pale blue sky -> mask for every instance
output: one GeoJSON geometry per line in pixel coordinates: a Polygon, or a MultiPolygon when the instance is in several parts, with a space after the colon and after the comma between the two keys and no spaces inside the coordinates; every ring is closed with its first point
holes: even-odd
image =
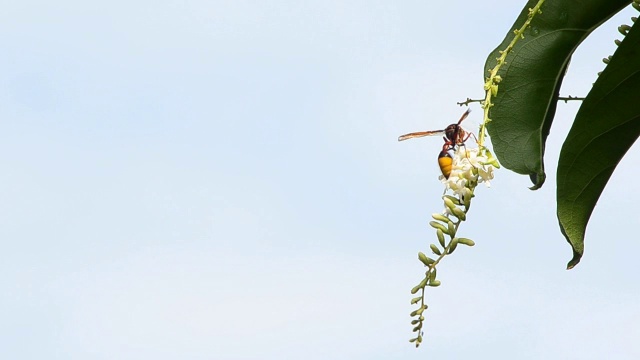
{"type": "MultiPolygon", "coordinates": [[[[428,249],[435,236],[427,224],[430,214],[442,210],[436,156],[442,144],[436,138],[397,143],[397,135],[412,131],[443,128],[463,113],[456,101],[481,96],[484,59],[509,29],[522,4],[510,1],[432,3],[417,1],[195,1],[5,2],[0,13],[0,234],[0,358],[7,359],[363,359],[489,358],[494,359],[634,359],[640,357],[638,299],[640,295],[634,263],[640,248],[637,237],[637,146],[624,159],[592,216],[583,263],[570,272],[563,270],[572,253],[558,229],[555,213],[555,164],[577,104],[560,104],[547,149],[548,181],[543,189],[531,193],[527,178],[500,169],[490,189],[481,188],[460,234],[476,240],[475,248],[459,250],[438,268],[443,285],[429,292],[425,341],[418,351],[410,345],[410,291],[424,272],[415,254],[428,249]]],[[[583,96],[603,66],[600,59],[614,52],[617,27],[636,12],[627,8],[582,45],[574,57],[562,93],[583,96]]],[[[468,123],[479,123],[480,109],[476,105],[468,123]]]]}

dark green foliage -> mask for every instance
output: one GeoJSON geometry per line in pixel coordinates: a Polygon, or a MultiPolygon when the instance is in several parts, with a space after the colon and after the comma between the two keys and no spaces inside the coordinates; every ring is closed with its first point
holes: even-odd
{"type": "MultiPolygon", "coordinates": [[[[503,166],[518,173],[529,175],[536,189],[543,185],[545,179],[544,162],[545,142],[554,118],[560,87],[572,54],[582,41],[597,27],[631,2],[627,0],[554,0],[543,3],[541,14],[537,14],[498,73],[502,79],[497,96],[493,100],[488,127],[496,155],[503,166]]],[[[620,31],[627,34],[614,54],[607,59],[608,65],[584,100],[562,149],[558,166],[557,187],[557,213],[561,231],[573,248],[573,257],[567,268],[573,267],[579,262],[584,250],[584,237],[588,220],[615,167],[640,134],[640,30],[635,22],[633,27],[621,26],[620,31]]],[[[495,65],[496,59],[514,37],[513,30],[523,25],[530,10],[538,1],[529,1],[501,44],[488,56],[485,66],[487,71],[495,65]]]]}

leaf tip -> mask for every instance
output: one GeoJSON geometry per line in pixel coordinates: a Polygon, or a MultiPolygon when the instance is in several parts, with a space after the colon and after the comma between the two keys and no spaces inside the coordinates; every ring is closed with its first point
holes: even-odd
{"type": "Polygon", "coordinates": [[[572,259],[567,263],[566,270],[571,270],[580,262],[584,252],[584,245],[583,243],[584,239],[584,235],[576,235],[574,232],[573,237],[569,235],[565,226],[561,220],[560,214],[558,211],[558,218],[561,232],[567,241],[572,247],[573,255],[572,259]]]}
{"type": "Polygon", "coordinates": [[[530,173],[529,176],[531,181],[534,185],[528,189],[532,190],[537,190],[541,188],[544,183],[546,179],[546,175],[544,171],[540,171],[539,173],[530,173]]]}
{"type": "Polygon", "coordinates": [[[568,262],[567,267],[566,269],[569,270],[573,269],[580,261],[582,256],[582,254],[580,254],[574,251],[574,254],[572,259],[568,262]]]}

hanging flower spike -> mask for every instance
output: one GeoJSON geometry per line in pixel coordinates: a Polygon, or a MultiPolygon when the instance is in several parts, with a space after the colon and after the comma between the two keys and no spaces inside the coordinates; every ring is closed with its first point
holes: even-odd
{"type": "MultiPolygon", "coordinates": [[[[430,244],[430,249],[437,257],[433,259],[421,252],[417,256],[427,269],[424,277],[411,291],[412,295],[420,292],[420,296],[415,297],[411,300],[411,304],[418,304],[419,308],[411,312],[413,329],[416,336],[410,340],[417,348],[423,340],[424,312],[428,307],[425,301],[425,289],[429,286],[435,287],[442,283],[436,279],[436,267],[445,256],[451,254],[459,244],[470,246],[476,244],[471,239],[457,237],[457,232],[461,223],[466,220],[468,211],[477,185],[483,182],[488,187],[494,176],[494,169],[501,167],[498,162],[485,145],[485,139],[487,135],[486,125],[491,121],[489,114],[490,110],[493,105],[493,98],[499,95],[499,83],[503,80],[498,73],[500,69],[506,62],[506,58],[520,39],[524,38],[525,30],[536,15],[542,13],[541,8],[545,0],[538,0],[535,6],[529,9],[527,18],[522,26],[514,31],[515,35],[507,47],[500,51],[500,56],[496,60],[496,64],[490,72],[484,84],[485,98],[482,102],[483,114],[483,120],[477,136],[478,148],[468,149],[464,144],[465,137],[461,142],[456,138],[445,144],[443,151],[455,150],[451,165],[451,171],[447,176],[441,175],[440,180],[445,184],[445,193],[442,198],[444,202],[445,208],[442,214],[432,214],[433,220],[428,224],[435,229],[439,244],[430,244]]],[[[640,0],[633,0],[634,7],[640,10],[640,0]]]]}
{"type": "Polygon", "coordinates": [[[430,244],[430,251],[438,257],[432,258],[421,252],[418,253],[418,258],[427,269],[424,278],[411,290],[412,295],[420,292],[420,296],[414,297],[411,302],[420,306],[411,313],[413,330],[418,335],[410,340],[417,348],[423,340],[424,312],[427,308],[425,301],[425,291],[427,286],[434,287],[438,286],[442,283],[436,279],[437,271],[436,266],[445,256],[453,253],[459,244],[474,246],[476,242],[467,238],[457,237],[457,232],[461,223],[466,220],[471,201],[474,196],[475,189],[479,183],[484,183],[488,188],[494,176],[494,169],[500,165],[486,147],[470,148],[462,145],[456,147],[452,157],[452,168],[448,178],[441,174],[439,178],[445,186],[445,193],[442,198],[444,203],[444,211],[440,214],[433,214],[430,224],[436,231],[438,242],[430,244]]]}

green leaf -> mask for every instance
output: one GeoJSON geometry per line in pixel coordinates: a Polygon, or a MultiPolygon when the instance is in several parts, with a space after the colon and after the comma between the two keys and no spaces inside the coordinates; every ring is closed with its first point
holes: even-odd
{"type": "Polygon", "coordinates": [[[562,232],[573,249],[573,257],[566,267],[573,268],[581,259],[584,249],[584,238],[587,224],[591,214],[600,196],[610,177],[620,160],[640,135],[640,107],[637,103],[640,99],[640,26],[636,23],[623,40],[582,104],[561,151],[558,167],[557,180],[557,215],[562,232]]]}
{"type": "MultiPolygon", "coordinates": [[[[545,177],[543,157],[546,139],[555,114],[559,89],[572,53],[583,40],[597,27],[628,4],[630,0],[586,0],[578,3],[574,0],[556,0],[545,2],[542,8],[542,14],[537,14],[524,34],[524,38],[518,42],[498,73],[502,78],[497,96],[490,111],[491,122],[487,126],[495,152],[502,165],[517,173],[530,175],[535,190],[544,184],[545,177]]],[[[501,44],[489,55],[485,64],[485,77],[495,65],[500,50],[504,50],[514,37],[513,30],[522,26],[526,20],[530,8],[534,7],[537,1],[529,0],[501,44]]]]}

